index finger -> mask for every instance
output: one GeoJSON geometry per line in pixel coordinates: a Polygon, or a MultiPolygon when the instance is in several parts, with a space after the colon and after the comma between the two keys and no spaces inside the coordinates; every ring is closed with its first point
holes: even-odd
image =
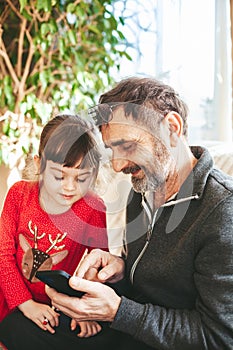
{"type": "Polygon", "coordinates": [[[98,280],[97,275],[99,270],[102,266],[102,258],[105,252],[100,250],[101,249],[94,249],[87,255],[85,257],[79,265],[75,272],[75,275],[81,278],[85,278],[91,280],[98,280]]]}
{"type": "Polygon", "coordinates": [[[52,288],[47,285],[45,287],[46,294],[48,295],[52,302],[53,306],[59,310],[63,307],[69,308],[69,306],[71,302],[72,297],[69,296],[65,294],[57,292],[54,288],[52,288]]]}
{"type": "Polygon", "coordinates": [[[53,298],[56,297],[59,293],[54,288],[50,287],[47,285],[45,285],[45,291],[47,295],[48,295],[51,300],[55,299],[53,298]]]}

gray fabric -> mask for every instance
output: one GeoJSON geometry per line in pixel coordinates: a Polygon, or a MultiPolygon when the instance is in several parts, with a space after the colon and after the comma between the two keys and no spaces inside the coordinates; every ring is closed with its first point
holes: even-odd
{"type": "MultiPolygon", "coordinates": [[[[198,350],[206,349],[211,350],[233,350],[233,178],[218,170],[213,168],[213,161],[208,151],[199,147],[192,147],[192,151],[199,161],[177,195],[177,199],[197,194],[199,198],[159,209],[151,240],[135,271],[133,286],[123,297],[117,314],[111,327],[131,335],[135,338],[156,349],[183,350],[193,349],[198,350]]],[[[127,218],[127,231],[128,253],[126,261],[126,278],[129,278],[131,267],[145,244],[146,237],[142,234],[147,231],[148,219],[141,207],[141,195],[131,192],[128,203],[127,218]]]]}

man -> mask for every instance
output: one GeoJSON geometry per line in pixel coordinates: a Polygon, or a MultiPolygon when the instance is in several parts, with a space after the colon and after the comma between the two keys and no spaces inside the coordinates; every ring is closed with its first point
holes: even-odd
{"type": "Polygon", "coordinates": [[[100,97],[101,105],[93,110],[93,115],[100,128],[105,145],[112,150],[112,166],[115,171],[131,174],[133,189],[129,196],[127,209],[126,242],[125,256],[121,258],[99,250],[94,250],[84,259],[77,272],[77,277],[71,277],[70,284],[73,288],[87,293],[81,299],[65,296],[47,287],[47,292],[54,306],[67,315],[79,321],[86,320],[96,320],[109,322],[112,345],[102,346],[103,349],[159,349],[180,350],[193,349],[224,350],[233,349],[233,214],[233,183],[232,178],[213,168],[213,162],[207,150],[200,147],[189,147],[187,141],[187,107],[172,88],[151,78],[130,78],[122,81],[114,88],[100,97]],[[115,292],[110,283],[122,282],[115,292]]]}

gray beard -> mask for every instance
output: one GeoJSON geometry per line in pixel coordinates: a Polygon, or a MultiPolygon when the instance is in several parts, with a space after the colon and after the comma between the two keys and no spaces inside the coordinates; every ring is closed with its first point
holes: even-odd
{"type": "Polygon", "coordinates": [[[165,180],[165,179],[161,177],[159,179],[158,177],[151,174],[148,174],[150,175],[144,177],[141,179],[139,179],[132,177],[131,180],[133,187],[134,191],[139,193],[143,193],[147,191],[155,192],[156,191],[164,184],[165,180]]]}
{"type": "Polygon", "coordinates": [[[147,191],[148,191],[148,185],[145,177],[142,179],[137,179],[133,177],[132,176],[131,180],[133,187],[134,191],[139,193],[143,193],[147,191]]]}

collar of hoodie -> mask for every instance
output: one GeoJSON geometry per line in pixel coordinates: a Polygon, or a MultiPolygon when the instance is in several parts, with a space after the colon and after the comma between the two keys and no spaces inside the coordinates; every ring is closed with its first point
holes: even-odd
{"type": "MultiPolygon", "coordinates": [[[[146,241],[142,249],[137,258],[132,266],[130,273],[130,280],[133,285],[134,279],[134,274],[137,266],[149,244],[155,223],[156,218],[158,210],[158,209],[154,212],[152,211],[152,207],[149,203],[150,199],[149,200],[149,195],[142,194],[142,205],[148,217],[149,221],[149,223],[147,233],[146,241]]],[[[176,193],[165,203],[159,208],[171,206],[188,201],[195,200],[199,199],[199,195],[197,194],[178,199],[175,199],[177,195],[177,193],[176,193]]]]}
{"type": "MultiPolygon", "coordinates": [[[[213,160],[208,150],[203,147],[193,146],[192,145],[191,150],[194,155],[198,160],[197,164],[195,166],[190,174],[182,186],[179,192],[175,194],[165,203],[160,207],[165,207],[174,206],[178,204],[193,200],[199,200],[202,196],[206,183],[208,177],[213,167],[213,160]]],[[[146,241],[142,249],[134,263],[131,269],[130,276],[131,283],[133,284],[134,274],[137,266],[149,244],[152,233],[155,223],[156,217],[158,210],[154,211],[151,209],[153,208],[152,203],[152,193],[148,193],[146,194],[142,194],[142,205],[148,217],[149,224],[147,234],[146,241]]]]}
{"type": "MultiPolygon", "coordinates": [[[[151,227],[151,229],[153,229],[158,209],[153,213],[152,206],[152,201],[150,197],[151,195],[151,193],[147,194],[143,193],[142,196],[142,205],[148,217],[151,227]]],[[[195,200],[199,199],[199,195],[198,194],[194,194],[183,198],[175,199],[177,195],[177,193],[176,193],[166,201],[161,207],[166,207],[173,206],[177,204],[181,203],[195,199],[195,200]]]]}

